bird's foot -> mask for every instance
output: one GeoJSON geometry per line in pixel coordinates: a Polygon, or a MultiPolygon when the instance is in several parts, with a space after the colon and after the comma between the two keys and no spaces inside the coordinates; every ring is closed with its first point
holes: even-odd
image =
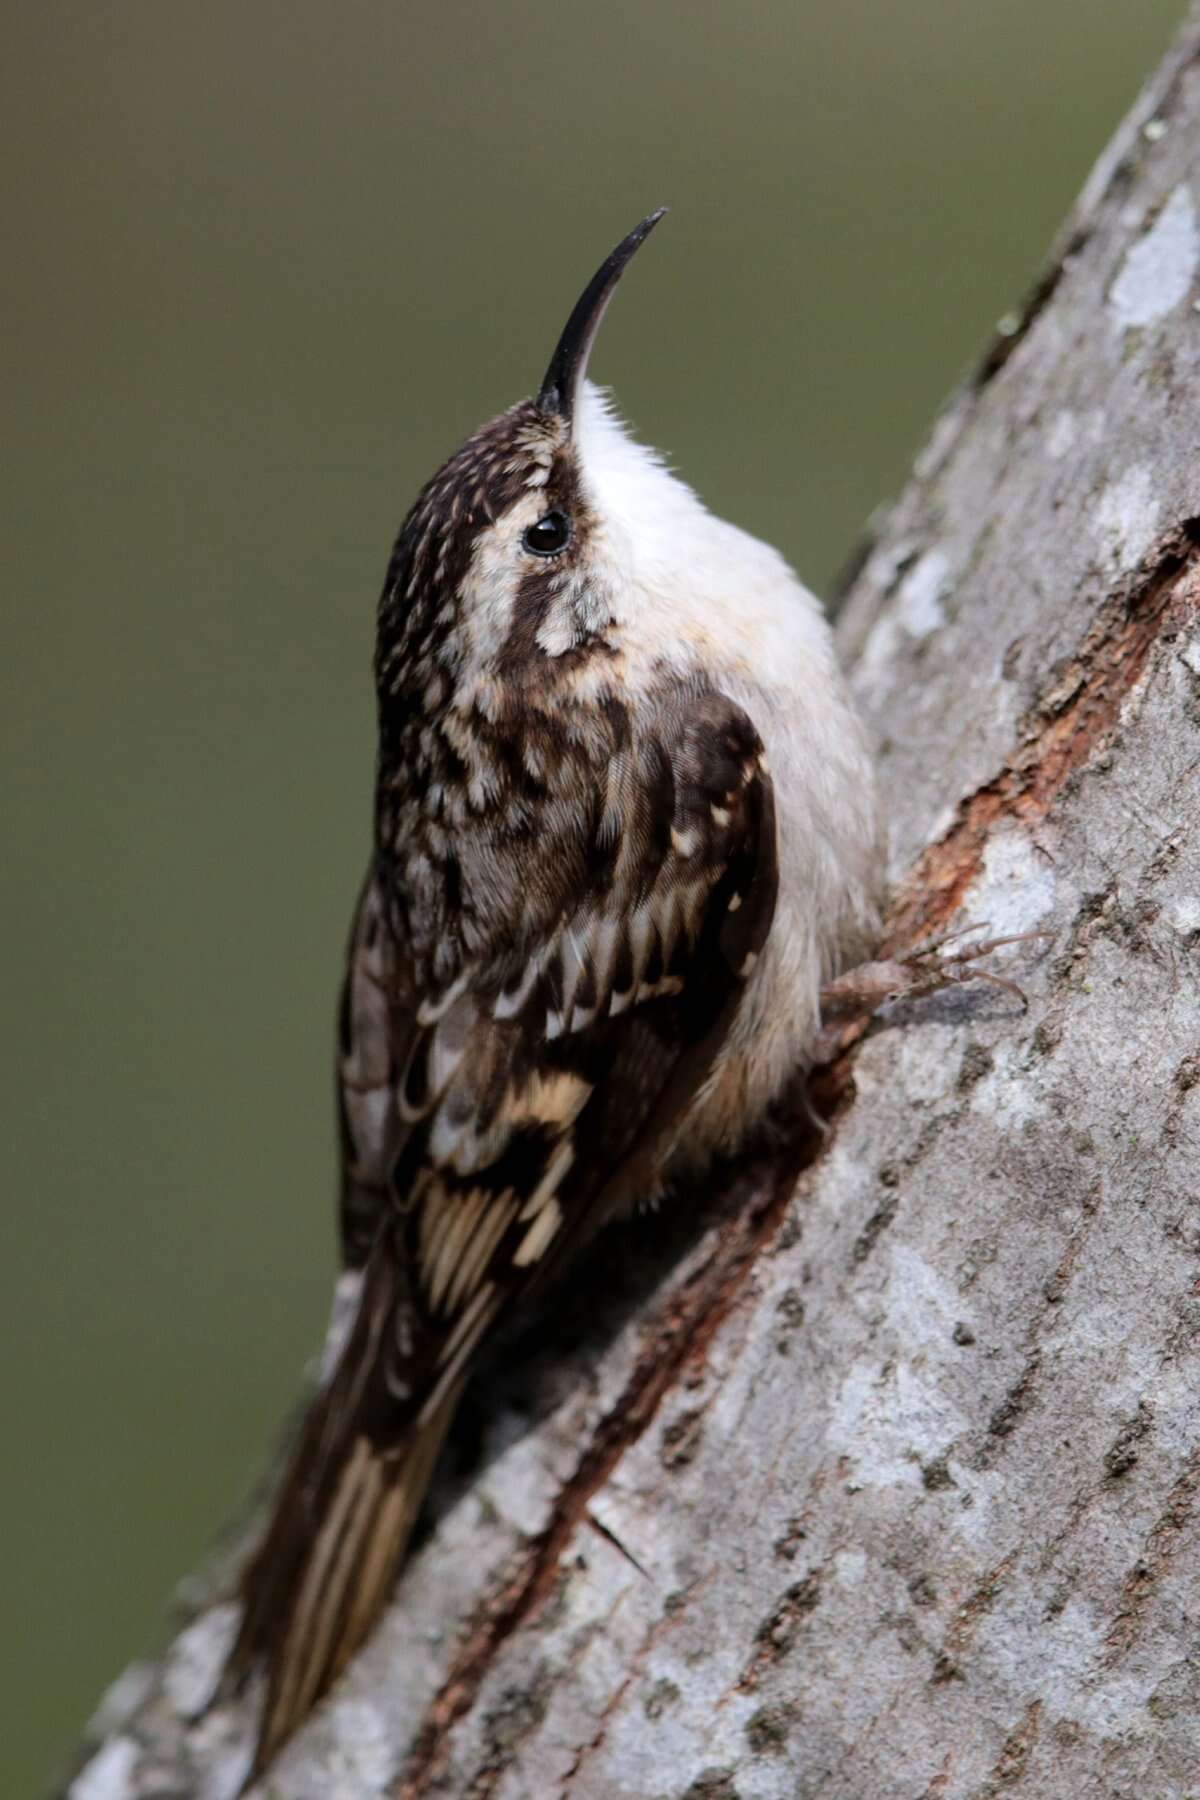
{"type": "Polygon", "coordinates": [[[986,926],[971,925],[932,941],[906,956],[862,963],[826,984],[820,993],[822,1025],[814,1045],[814,1059],[818,1064],[831,1062],[863,1035],[875,1013],[884,1005],[899,1000],[926,997],[953,986],[982,981],[1013,995],[1026,1007],[1026,995],[1014,980],[978,966],[979,962],[1004,946],[1048,938],[1051,933],[1037,931],[993,937],[962,945],[962,938],[986,926]]]}

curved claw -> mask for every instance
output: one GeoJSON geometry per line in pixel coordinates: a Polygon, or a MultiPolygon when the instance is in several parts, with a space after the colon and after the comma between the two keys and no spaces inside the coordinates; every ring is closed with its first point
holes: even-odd
{"type": "Polygon", "coordinates": [[[1005,946],[1049,938],[1053,934],[1044,930],[1005,935],[973,943],[965,948],[942,955],[942,948],[976,927],[967,927],[908,955],[866,964],[834,979],[821,990],[822,1014],[859,1014],[868,1017],[888,1001],[928,996],[950,986],[980,980],[1015,996],[1026,1010],[1029,999],[1013,979],[976,966],[980,959],[1005,946]]]}

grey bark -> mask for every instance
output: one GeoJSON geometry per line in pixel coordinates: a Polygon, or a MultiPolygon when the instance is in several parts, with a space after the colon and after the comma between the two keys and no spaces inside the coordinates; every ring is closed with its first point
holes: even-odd
{"type": "MultiPolygon", "coordinates": [[[[830,1083],[839,1111],[825,1143],[795,1142],[718,1181],[692,1216],[644,1220],[611,1246],[477,1400],[421,1545],[379,1634],[271,1775],[279,1797],[473,1796],[507,1800],[849,1800],[1200,1794],[1200,1004],[1200,298],[1200,12],[1196,12],[1093,174],[1036,292],[944,414],[849,589],[840,632],[859,698],[878,735],[899,895],[889,937],[894,950],[967,921],[1054,934],[997,962],[1025,987],[1029,1011],[986,987],[910,1004],[869,1035],[830,1083]]],[[[192,1587],[186,1626],[158,1661],[129,1672],[103,1707],[72,1800],[192,1794],[220,1800],[237,1787],[253,1704],[206,1705],[231,1625],[233,1547],[192,1587]]]]}

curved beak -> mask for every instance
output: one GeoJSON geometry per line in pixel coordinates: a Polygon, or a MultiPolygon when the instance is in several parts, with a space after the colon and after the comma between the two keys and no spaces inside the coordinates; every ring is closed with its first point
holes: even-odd
{"type": "Polygon", "coordinates": [[[612,294],[623,272],[637,250],[668,209],[663,207],[649,214],[618,244],[592,278],[577,302],[562,333],[537,397],[537,404],[541,410],[559,415],[570,424],[580,386],[585,374],[591,348],[612,294]]]}

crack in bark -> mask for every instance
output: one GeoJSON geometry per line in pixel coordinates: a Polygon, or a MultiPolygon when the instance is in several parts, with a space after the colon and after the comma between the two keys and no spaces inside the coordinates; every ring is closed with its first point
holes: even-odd
{"type": "Polygon", "coordinates": [[[1150,1530],[1141,1555],[1128,1572],[1123,1585],[1121,1607],[1107,1636],[1104,1666],[1112,1667],[1131,1649],[1140,1633],[1144,1612],[1160,1581],[1170,1570],[1181,1536],[1193,1521],[1200,1494],[1200,1449],[1192,1453],[1183,1473],[1170,1491],[1166,1505],[1150,1530]]]}
{"type": "Polygon", "coordinates": [[[1058,673],[1025,720],[1020,742],[997,776],[961,801],[947,833],[923,852],[905,883],[889,921],[886,948],[894,954],[946,929],[980,870],[988,837],[1006,819],[1030,825],[1043,819],[1071,776],[1080,771],[1115,735],[1123,705],[1141,679],[1152,649],[1200,608],[1200,518],[1188,518],[1163,545],[1127,593],[1105,602],[1078,653],[1058,673]]]}
{"type": "Polygon", "coordinates": [[[939,1769],[918,1800],[939,1800],[944,1794],[953,1770],[954,1757],[952,1752],[947,1752],[939,1769]]]}
{"type": "Polygon", "coordinates": [[[1043,1705],[1042,1700],[1034,1700],[1026,1709],[1020,1722],[1007,1738],[996,1762],[980,1794],[980,1800],[992,1800],[1002,1789],[1018,1782],[1025,1773],[1039,1734],[1043,1705]]]}
{"type": "Polygon", "coordinates": [[[804,1617],[817,1608],[821,1598],[820,1571],[814,1570],[788,1588],[768,1618],[760,1625],[755,1638],[755,1648],[736,1685],[735,1692],[747,1693],[755,1691],[765,1671],[790,1654],[795,1645],[804,1617]]]}
{"type": "Polygon", "coordinates": [[[987,1428],[988,1438],[978,1459],[979,1466],[987,1467],[993,1459],[996,1449],[996,1440],[1003,1440],[1012,1434],[1031,1405],[1041,1365],[1041,1350],[1035,1346],[1029,1354],[1021,1373],[991,1414],[987,1428]]]}
{"type": "Polygon", "coordinates": [[[931,1679],[935,1685],[963,1678],[962,1660],[970,1645],[980,1622],[994,1607],[1017,1561],[1017,1551],[1013,1550],[991,1569],[957,1610],[944,1637],[942,1650],[936,1656],[931,1679]]]}

